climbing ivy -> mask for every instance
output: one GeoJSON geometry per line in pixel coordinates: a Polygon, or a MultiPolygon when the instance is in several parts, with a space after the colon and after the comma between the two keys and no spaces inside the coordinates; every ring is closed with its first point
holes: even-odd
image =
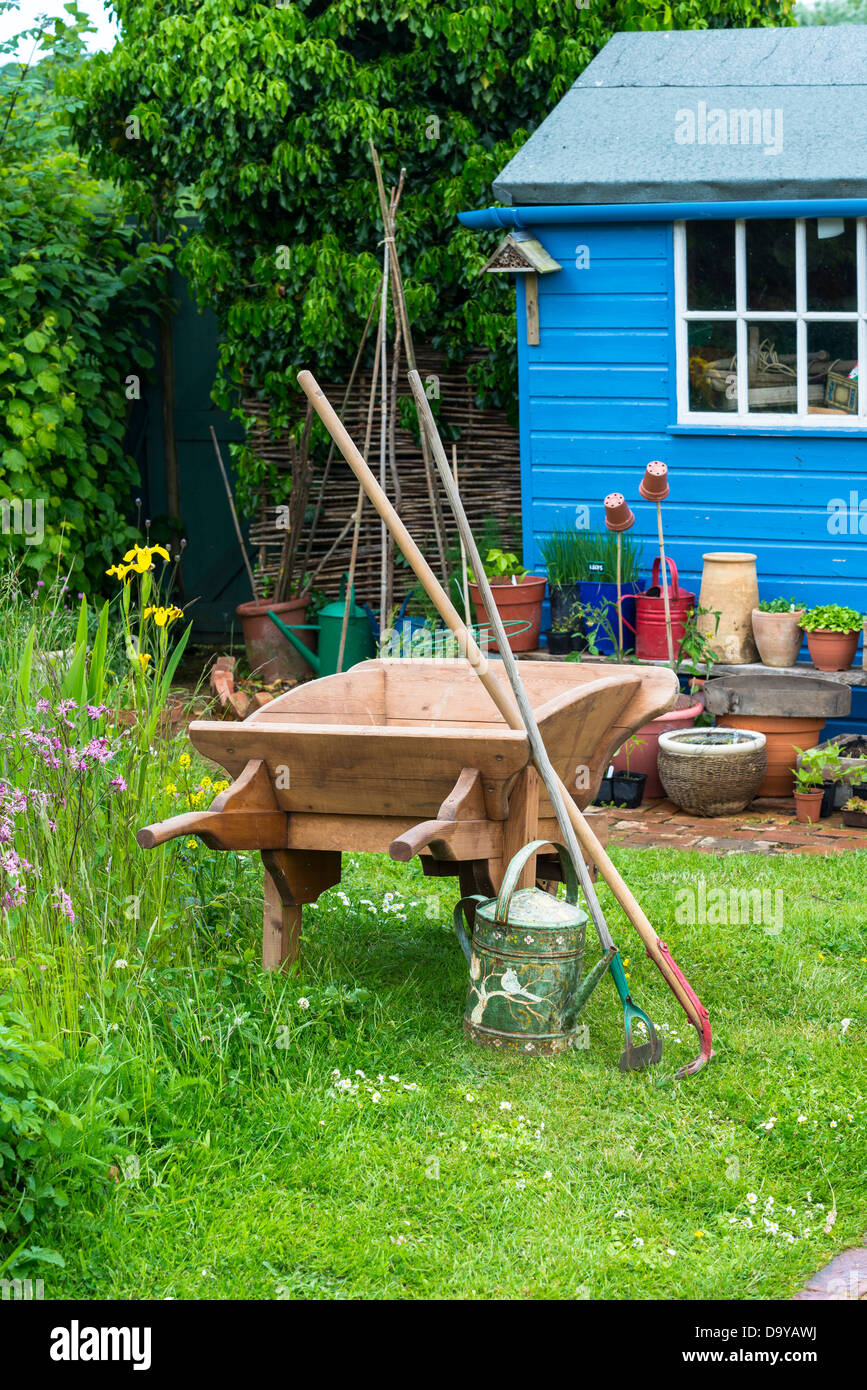
{"type": "MultiPolygon", "coordinates": [[[[489,0],[278,0],[115,0],[123,37],[112,53],[96,56],[81,73],[75,131],[99,171],[138,191],[142,208],[179,204],[195,214],[181,260],[197,298],[216,311],[223,335],[218,403],[229,406],[240,384],[270,401],[276,428],[295,423],[299,411],[294,369],[307,364],[323,379],[347,374],[379,275],[381,229],[368,149],[371,137],[381,153],[389,183],[408,171],[398,224],[409,306],[417,337],[456,357],[478,348],[486,355],[474,370],[474,384],[490,403],[512,407],[515,397],[513,296],[497,278],[478,275],[496,240],[459,227],[456,213],[491,201],[491,181],[616,30],[755,26],[791,23],[792,0],[489,0]]],[[[242,447],[238,455],[247,496],[264,471],[242,447]]]]}
{"type": "MultiPolygon", "coordinates": [[[[56,93],[57,74],[72,71],[81,60],[89,20],[72,4],[65,6],[70,18],[25,31],[39,61],[31,65],[8,61],[0,70],[0,537],[0,558],[11,553],[34,576],[56,561],[70,571],[80,587],[100,585],[113,553],[134,533],[125,520],[139,477],[124,449],[125,417],[152,360],[142,345],[144,319],[153,298],[156,277],[169,262],[169,248],[141,244],[116,191],[97,181],[70,146],[67,132],[68,102],[56,93]]],[[[14,53],[19,37],[0,44],[0,54],[14,53]]]]}

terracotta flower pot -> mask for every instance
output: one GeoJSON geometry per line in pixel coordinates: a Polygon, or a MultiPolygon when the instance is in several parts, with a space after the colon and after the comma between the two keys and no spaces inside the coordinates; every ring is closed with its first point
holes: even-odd
{"type": "Polygon", "coordinates": [[[804,824],[813,824],[818,822],[820,818],[821,807],[824,794],[824,788],[820,787],[814,790],[794,792],[798,822],[804,824]]]}
{"type": "Polygon", "coordinates": [[[667,477],[667,465],[660,461],[651,461],[646,468],[644,477],[639,484],[639,493],[646,500],[653,502],[661,502],[669,496],[670,489],[667,477]]]}
{"type": "MultiPolygon", "coordinates": [[[[541,613],[547,580],[545,576],[528,574],[521,577],[513,584],[511,578],[489,581],[498,611],[505,624],[514,621],[530,623],[529,629],[510,635],[506,628],[511,651],[528,651],[538,649],[541,621],[541,613]]],[[[469,588],[478,624],[483,625],[487,622],[487,616],[478,586],[470,582],[469,588]]],[[[490,642],[490,650],[497,651],[496,643],[490,642]]]]}
{"type": "Polygon", "coordinates": [[[751,614],[753,634],[760,658],[764,665],[776,668],[790,667],[795,665],[804,635],[798,619],[804,616],[804,609],[786,613],[763,612],[756,607],[751,614]]]}
{"type": "Polygon", "coordinates": [[[751,715],[727,715],[717,717],[717,726],[756,730],[765,734],[767,755],[767,773],[757,793],[757,797],[789,797],[793,794],[794,784],[793,771],[796,765],[798,749],[806,750],[816,746],[826,722],[825,716],[816,718],[751,715]]]}
{"type": "MultiPolygon", "coordinates": [[[[269,608],[288,626],[293,627],[304,623],[309,599],[305,597],[277,603],[268,600],[243,603],[235,611],[241,622],[246,652],[251,671],[268,684],[275,681],[301,678],[311,675],[310,667],[267,616],[269,608]]],[[[307,647],[315,651],[317,634],[313,631],[301,631],[298,635],[307,647]]]]}
{"type": "Polygon", "coordinates": [[[714,552],[703,555],[703,570],[699,601],[699,606],[709,612],[697,619],[697,630],[709,638],[717,660],[729,664],[742,664],[755,661],[757,654],[752,627],[752,613],[759,601],[755,554],[740,552],[714,552]],[[715,634],[713,612],[720,612],[719,624],[715,634]]]}
{"type": "Polygon", "coordinates": [[[817,670],[836,671],[848,670],[852,665],[857,648],[860,629],[848,632],[840,632],[818,629],[807,633],[807,639],[810,657],[817,670]]]}
{"type": "Polygon", "coordinates": [[[630,529],[634,525],[635,518],[622,493],[614,492],[609,494],[604,498],[605,522],[607,529],[616,533],[630,529]]]}

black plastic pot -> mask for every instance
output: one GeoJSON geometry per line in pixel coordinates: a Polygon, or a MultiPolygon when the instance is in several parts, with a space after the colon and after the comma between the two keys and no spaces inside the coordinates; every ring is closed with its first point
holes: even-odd
{"type": "Polygon", "coordinates": [[[583,629],[570,634],[570,650],[574,652],[582,652],[586,651],[588,646],[586,634],[583,629]]]}
{"type": "Polygon", "coordinates": [[[571,649],[571,642],[572,638],[570,633],[550,630],[546,635],[547,638],[548,648],[552,655],[563,655],[568,654],[571,649]]]}
{"type": "Polygon", "coordinates": [[[646,774],[615,772],[612,781],[613,804],[629,809],[633,809],[639,806],[643,799],[646,780],[646,774]]]}
{"type": "Polygon", "coordinates": [[[827,818],[831,816],[835,808],[836,781],[823,781],[823,797],[820,809],[820,818],[827,818]]]}
{"type": "Polygon", "coordinates": [[[574,606],[580,599],[580,585],[576,582],[562,587],[556,587],[549,584],[549,592],[552,623],[566,618],[574,606]]]}
{"type": "Polygon", "coordinates": [[[605,806],[614,804],[613,789],[613,777],[603,777],[599,790],[593,804],[605,806]]]}

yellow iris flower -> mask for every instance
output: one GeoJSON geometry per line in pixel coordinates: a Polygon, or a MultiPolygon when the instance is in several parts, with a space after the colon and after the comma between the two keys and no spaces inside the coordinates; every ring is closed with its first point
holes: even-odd
{"type": "Polygon", "coordinates": [[[137,659],[143,671],[146,669],[151,659],[151,655],[148,653],[137,653],[137,659]]]}
{"type": "Polygon", "coordinates": [[[152,606],[145,608],[143,616],[145,620],[152,615],[157,626],[161,628],[169,626],[173,621],[182,616],[182,610],[173,605],[165,606],[152,606]]]}
{"type": "Polygon", "coordinates": [[[147,546],[142,547],[136,544],[126,552],[121,563],[111,566],[105,573],[110,576],[114,575],[120,580],[125,580],[127,575],[132,572],[142,574],[154,568],[153,557],[158,554],[166,560],[170,560],[170,555],[167,549],[161,545],[147,546]]]}

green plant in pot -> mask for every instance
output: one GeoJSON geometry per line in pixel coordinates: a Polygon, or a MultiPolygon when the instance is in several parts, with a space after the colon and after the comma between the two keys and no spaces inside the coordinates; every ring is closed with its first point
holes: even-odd
{"type": "MultiPolygon", "coordinates": [[[[511,651],[527,651],[536,649],[539,644],[542,605],[547,581],[545,577],[529,573],[515,553],[491,547],[486,553],[483,563],[497,609],[503,620],[511,651]]],[[[470,574],[469,591],[479,625],[483,625],[488,621],[480,590],[470,574]]]]}
{"type": "Polygon", "coordinates": [[[630,770],[630,757],[644,745],[644,740],[636,735],[632,735],[621,748],[625,761],[625,771],[614,770],[612,780],[613,803],[626,809],[635,809],[640,805],[643,799],[647,777],[646,773],[635,773],[630,770]]]}
{"type": "Polygon", "coordinates": [[[816,747],[808,750],[796,749],[798,755],[797,766],[793,769],[794,781],[794,796],[798,821],[803,824],[817,823],[822,813],[822,803],[825,796],[825,786],[826,774],[829,764],[833,765],[833,757],[827,748],[816,747]]]}
{"type": "Polygon", "coordinates": [[[566,656],[572,649],[572,620],[571,609],[566,614],[552,620],[551,628],[547,635],[548,649],[552,656],[566,656]]]}
{"type": "Polygon", "coordinates": [[[583,533],[574,528],[565,529],[555,528],[550,535],[542,540],[539,547],[542,562],[547,572],[552,621],[551,632],[566,631],[560,624],[567,619],[573,606],[580,599],[579,582],[586,576],[583,533]]]}
{"type": "MultiPolygon", "coordinates": [[[[581,562],[583,572],[580,584],[581,603],[597,606],[604,605],[608,622],[597,624],[596,644],[601,655],[624,654],[619,652],[616,631],[618,627],[617,550],[618,535],[608,530],[582,533],[581,542],[582,553],[581,562]]],[[[629,535],[621,534],[621,604],[624,626],[624,651],[634,649],[635,609],[635,595],[640,592],[641,544],[629,535]]]]}
{"type": "Polygon", "coordinates": [[[805,613],[805,605],[799,605],[796,600],[781,597],[770,600],[761,600],[751,614],[753,634],[760,658],[766,666],[777,668],[791,667],[795,664],[803,639],[803,628],[801,624],[805,613]]]}
{"type": "Polygon", "coordinates": [[[867,796],[855,794],[844,803],[843,810],[843,820],[845,825],[852,827],[867,828],[867,796]]]}
{"type": "Polygon", "coordinates": [[[808,648],[814,665],[818,670],[829,671],[847,670],[852,664],[857,648],[859,635],[864,620],[862,614],[851,608],[835,604],[819,605],[808,610],[801,620],[801,625],[807,633],[808,648]]]}

